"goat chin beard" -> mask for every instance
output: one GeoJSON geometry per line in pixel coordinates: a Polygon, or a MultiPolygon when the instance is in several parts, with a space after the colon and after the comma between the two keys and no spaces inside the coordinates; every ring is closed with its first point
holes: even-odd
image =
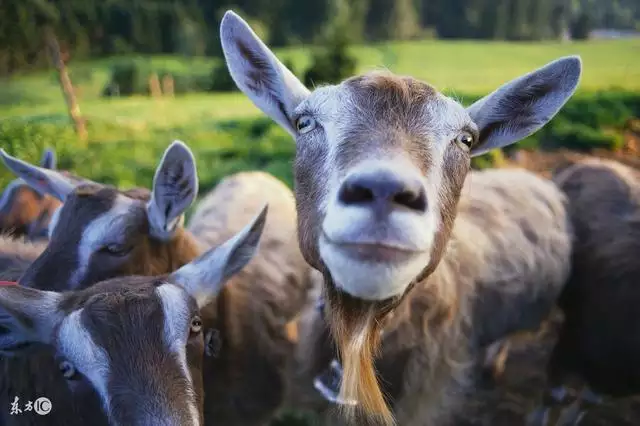
{"type": "Polygon", "coordinates": [[[377,379],[373,361],[379,347],[383,319],[393,308],[397,304],[390,301],[367,301],[355,298],[332,287],[328,292],[327,305],[328,314],[326,317],[340,356],[343,372],[340,390],[340,398],[345,401],[356,401],[358,404],[344,404],[340,406],[344,416],[354,424],[361,424],[368,419],[372,424],[389,426],[395,424],[395,420],[385,399],[377,379]],[[355,422],[357,415],[364,416],[364,419],[360,418],[355,422]]]}

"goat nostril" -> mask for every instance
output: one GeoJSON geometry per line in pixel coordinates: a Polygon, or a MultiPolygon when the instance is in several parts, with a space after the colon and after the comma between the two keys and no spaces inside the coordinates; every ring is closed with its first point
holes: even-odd
{"type": "Polygon", "coordinates": [[[370,202],[374,200],[374,196],[373,192],[369,189],[365,187],[355,184],[350,184],[346,183],[342,188],[339,195],[339,199],[342,203],[347,204],[356,204],[370,202]]]}
{"type": "Polygon", "coordinates": [[[399,193],[394,196],[393,201],[397,204],[407,207],[413,210],[420,211],[425,211],[427,207],[426,197],[425,190],[421,189],[417,191],[410,190],[406,190],[399,193]]]}

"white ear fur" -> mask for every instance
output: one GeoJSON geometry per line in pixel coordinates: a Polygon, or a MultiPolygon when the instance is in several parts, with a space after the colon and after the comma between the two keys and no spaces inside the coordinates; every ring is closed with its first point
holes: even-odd
{"type": "Polygon", "coordinates": [[[241,17],[232,11],[227,11],[223,17],[220,26],[220,34],[222,47],[228,69],[236,85],[252,100],[254,104],[295,137],[296,131],[295,126],[291,120],[291,115],[296,106],[306,98],[310,92],[295,76],[291,71],[284,66],[241,17]]]}
{"type": "Polygon", "coordinates": [[[210,249],[196,259],[173,273],[168,280],[174,283],[180,285],[197,300],[200,307],[205,305],[218,294],[227,280],[241,270],[245,265],[251,261],[257,250],[265,224],[269,205],[265,205],[257,216],[237,234],[218,247],[210,249]]]}
{"type": "Polygon", "coordinates": [[[467,108],[468,113],[480,129],[480,139],[471,152],[472,156],[482,155],[490,150],[512,144],[536,132],[555,116],[577,89],[583,65],[579,56],[568,56],[556,60],[534,71],[524,75],[507,83],[467,108]]]}
{"type": "Polygon", "coordinates": [[[151,235],[161,240],[167,240],[172,238],[176,229],[184,222],[184,213],[195,200],[198,192],[198,183],[196,165],[192,152],[183,142],[176,140],[166,149],[154,176],[152,195],[147,205],[147,211],[151,235]]]}
{"type": "Polygon", "coordinates": [[[2,149],[0,149],[0,156],[7,168],[37,191],[51,195],[63,202],[66,198],[75,188],[77,184],[57,171],[39,167],[28,163],[11,156],[2,149]]]}

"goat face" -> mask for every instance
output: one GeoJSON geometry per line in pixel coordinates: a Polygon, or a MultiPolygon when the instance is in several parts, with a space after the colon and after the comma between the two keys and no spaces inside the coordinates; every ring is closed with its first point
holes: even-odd
{"type": "Polygon", "coordinates": [[[54,214],[49,225],[49,245],[20,280],[23,285],[39,287],[41,283],[55,283],[59,289],[78,289],[109,278],[127,274],[154,275],[171,272],[179,265],[170,264],[177,256],[170,251],[176,248],[176,238],[182,234],[183,213],[195,199],[197,192],[197,179],[195,161],[189,149],[182,142],[174,142],[166,151],[156,172],[151,196],[145,191],[134,190],[122,192],[111,187],[80,179],[75,180],[67,175],[31,165],[0,152],[7,166],[32,187],[55,197],[64,203],[54,214]]]}
{"type": "Polygon", "coordinates": [[[61,293],[16,286],[0,287],[0,326],[4,331],[0,336],[0,354],[14,356],[35,346],[48,345],[55,350],[60,370],[76,400],[85,401],[93,396],[99,399],[111,425],[152,425],[181,426],[202,424],[203,383],[202,366],[204,347],[200,309],[212,301],[228,279],[242,269],[253,257],[257,249],[266,218],[266,206],[259,215],[239,233],[223,244],[210,250],[168,276],[146,277],[121,277],[102,282],[85,289],[61,293]]]}
{"type": "Polygon", "coordinates": [[[296,139],[295,180],[301,248],[308,262],[318,269],[328,271],[339,289],[358,299],[372,301],[382,301],[401,296],[422,273],[434,269],[444,250],[456,212],[456,204],[472,157],[515,142],[539,129],[560,109],[577,88],[582,62],[576,57],[562,58],[509,83],[467,108],[425,83],[412,78],[376,73],[351,78],[337,85],[321,87],[311,92],[286,68],[238,15],[227,11],[221,23],[221,40],[228,68],[236,84],[260,108],[282,126],[296,139]]]}
{"type": "Polygon", "coordinates": [[[412,78],[376,73],[350,78],[340,84],[322,87],[311,92],[287,69],[239,16],[229,10],[221,20],[220,35],[227,66],[237,86],[264,112],[286,129],[296,140],[294,171],[300,247],[305,259],[324,274],[327,299],[327,319],[340,352],[344,367],[340,397],[358,400],[365,413],[379,415],[385,424],[393,421],[377,383],[371,360],[378,341],[380,324],[414,284],[434,271],[444,252],[456,214],[458,198],[470,166],[470,158],[513,143],[535,132],[557,113],[576,89],[582,71],[579,57],[562,58],[506,84],[467,108],[428,85],[412,78]]]}

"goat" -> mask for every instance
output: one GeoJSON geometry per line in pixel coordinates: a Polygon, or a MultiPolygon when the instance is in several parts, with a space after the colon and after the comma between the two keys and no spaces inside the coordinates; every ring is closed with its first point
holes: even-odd
{"type": "MultiPolygon", "coordinates": [[[[151,198],[146,190],[140,188],[123,192],[88,181],[72,182],[62,175],[27,164],[4,154],[6,164],[26,181],[60,198],[64,203],[50,225],[51,237],[48,248],[21,277],[21,284],[36,288],[38,284],[64,286],[53,290],[79,289],[115,276],[132,275],[154,276],[172,272],[195,258],[203,245],[210,246],[225,239],[259,203],[274,204],[263,240],[265,247],[240,275],[241,283],[228,292],[223,290],[214,307],[206,308],[216,325],[207,331],[210,346],[205,371],[207,377],[243,364],[249,372],[255,368],[256,379],[246,377],[236,383],[237,393],[226,392],[217,400],[212,397],[222,389],[220,382],[213,380],[207,398],[212,401],[205,409],[224,411],[230,420],[238,416],[242,425],[269,417],[278,409],[286,387],[282,384],[293,343],[281,335],[286,333],[284,324],[304,298],[306,277],[308,269],[295,242],[295,203],[290,189],[265,173],[242,173],[225,179],[199,205],[192,218],[189,231],[182,227],[182,214],[196,197],[197,185],[195,162],[189,149],[182,142],[175,142],[166,151],[156,172],[151,198]],[[226,346],[222,357],[214,358],[218,342],[226,346]],[[260,388],[254,381],[266,376],[270,381],[260,388]],[[235,398],[227,407],[217,404],[225,398],[235,398]]],[[[26,376],[30,371],[27,364],[23,372],[26,376]]]]}
{"type": "MultiPolygon", "coordinates": [[[[227,11],[220,24],[220,36],[227,67],[237,86],[261,109],[295,138],[297,147],[294,167],[299,243],[305,260],[324,275],[327,320],[345,366],[340,395],[346,400],[357,400],[362,413],[385,424],[393,424],[393,418],[376,379],[373,362],[384,318],[399,305],[412,288],[426,282],[437,297],[431,302],[453,312],[462,301],[452,289],[443,289],[444,294],[437,294],[438,282],[430,278],[443,257],[455,220],[458,201],[472,157],[514,143],[538,130],[555,115],[575,91],[581,75],[582,63],[578,56],[561,58],[504,85],[467,108],[423,82],[411,78],[376,72],[350,78],[337,85],[321,87],[311,93],[277,58],[238,14],[227,11]]],[[[448,325],[445,340],[455,341],[455,325],[448,325]]],[[[499,234],[499,230],[484,229],[488,235],[499,234]]],[[[354,414],[356,410],[346,409],[346,415],[354,414]]],[[[432,306],[430,312],[441,310],[432,306]]]]}
{"type": "MultiPolygon", "coordinates": [[[[513,333],[537,330],[551,312],[569,274],[571,247],[571,226],[567,216],[564,196],[552,183],[527,171],[506,169],[502,170],[472,171],[465,182],[458,206],[458,213],[446,251],[437,269],[425,280],[418,283],[386,320],[381,338],[380,355],[375,364],[384,393],[393,406],[393,411],[400,425],[431,425],[446,421],[455,407],[460,407],[465,402],[460,396],[469,389],[473,379],[474,367],[490,346],[513,333]]],[[[320,375],[335,354],[330,344],[322,312],[318,311],[301,332],[299,359],[308,361],[305,369],[308,376],[320,375]]]]}
{"type": "MultiPolygon", "coordinates": [[[[16,179],[9,184],[0,196],[0,234],[4,233],[16,237],[24,237],[29,240],[41,240],[47,238],[47,228],[52,215],[61,203],[56,199],[48,194],[37,191],[21,179],[16,179]]],[[[40,167],[52,170],[56,168],[56,161],[54,151],[46,149],[40,162],[40,167]]]]}
{"type": "Polygon", "coordinates": [[[205,406],[205,420],[228,426],[263,425],[291,400],[291,379],[296,338],[290,327],[307,302],[307,296],[313,287],[312,270],[305,261],[297,245],[295,200],[290,189],[277,179],[265,172],[241,172],[222,180],[213,192],[201,200],[188,225],[189,231],[206,243],[228,237],[229,232],[247,221],[247,215],[268,200],[270,213],[261,241],[260,249],[254,258],[237,276],[233,284],[223,289],[218,299],[217,311],[213,315],[217,322],[218,340],[222,351],[205,364],[205,393],[209,402],[205,406]]]}
{"type": "Polygon", "coordinates": [[[640,355],[640,344],[636,338],[640,330],[635,301],[640,301],[640,293],[635,293],[635,286],[640,283],[640,263],[636,260],[640,252],[640,172],[615,161],[593,158],[585,158],[554,172],[553,180],[564,192],[568,198],[569,212],[574,228],[574,245],[570,277],[559,299],[559,305],[564,315],[557,342],[552,351],[547,370],[548,385],[543,397],[544,403],[530,414],[530,424],[546,426],[551,409],[564,406],[572,400],[567,388],[574,384],[580,393],[574,403],[563,413],[557,424],[562,426],[577,424],[586,412],[584,406],[599,404],[603,396],[626,397],[640,393],[640,370],[636,365],[640,355]]]}
{"type": "MultiPolygon", "coordinates": [[[[151,277],[122,277],[99,283],[84,289],[61,293],[19,286],[0,286],[0,323],[4,331],[0,336],[0,354],[16,356],[34,346],[44,345],[55,351],[62,375],[75,401],[81,401],[85,410],[95,410],[92,417],[85,417],[85,424],[107,424],[97,416],[102,410],[111,425],[131,425],[198,426],[203,424],[203,360],[205,340],[204,311],[216,298],[224,284],[251,260],[257,249],[267,212],[265,208],[240,232],[223,244],[210,250],[171,274],[151,277]]],[[[55,411],[64,408],[52,402],[51,408],[55,411]]],[[[65,412],[68,420],[75,420],[71,412],[65,412]]]]}

